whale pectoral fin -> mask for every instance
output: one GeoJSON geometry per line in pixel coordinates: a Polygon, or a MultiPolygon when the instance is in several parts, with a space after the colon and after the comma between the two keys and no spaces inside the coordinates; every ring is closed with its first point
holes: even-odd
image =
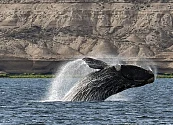
{"type": "Polygon", "coordinates": [[[95,69],[103,69],[108,66],[107,63],[103,62],[103,61],[91,58],[85,58],[81,59],[84,60],[89,67],[95,69]]]}

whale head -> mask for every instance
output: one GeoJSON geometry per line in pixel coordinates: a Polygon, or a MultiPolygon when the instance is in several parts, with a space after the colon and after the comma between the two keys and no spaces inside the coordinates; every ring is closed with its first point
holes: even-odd
{"type": "Polygon", "coordinates": [[[118,71],[122,74],[122,76],[123,78],[128,80],[129,81],[134,81],[134,82],[133,86],[136,87],[138,87],[149,83],[153,83],[154,81],[154,77],[155,79],[153,72],[151,70],[147,70],[143,68],[133,65],[121,65],[121,70],[118,71]]]}

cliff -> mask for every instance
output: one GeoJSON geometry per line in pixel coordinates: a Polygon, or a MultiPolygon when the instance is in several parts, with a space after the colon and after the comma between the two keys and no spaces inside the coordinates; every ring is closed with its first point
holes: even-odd
{"type": "MultiPolygon", "coordinates": [[[[170,3],[161,3],[162,1],[156,3],[152,1],[142,3],[139,1],[131,1],[131,4],[126,1],[114,1],[100,2],[74,1],[39,1],[35,2],[33,1],[21,0],[17,1],[13,0],[1,1],[0,8],[0,56],[1,60],[5,60],[18,58],[28,60],[41,60],[46,61],[70,59],[86,56],[114,55],[115,56],[127,58],[144,58],[156,60],[156,64],[162,71],[166,69],[172,69],[173,65],[172,61],[173,57],[173,21],[172,17],[173,9],[173,3],[169,2],[170,3]]],[[[5,67],[0,69],[5,71],[5,67]]]]}

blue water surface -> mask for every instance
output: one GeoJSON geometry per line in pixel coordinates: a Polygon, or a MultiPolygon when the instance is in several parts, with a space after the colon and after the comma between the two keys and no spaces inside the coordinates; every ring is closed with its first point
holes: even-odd
{"type": "Polygon", "coordinates": [[[173,79],[157,79],[153,84],[149,84],[142,87],[129,89],[118,94],[118,96],[113,96],[110,100],[102,102],[46,102],[43,100],[47,93],[49,87],[51,83],[51,79],[10,79],[6,78],[4,79],[0,78],[0,125],[64,125],[85,125],[83,124],[90,125],[148,125],[173,125],[173,79]]]}

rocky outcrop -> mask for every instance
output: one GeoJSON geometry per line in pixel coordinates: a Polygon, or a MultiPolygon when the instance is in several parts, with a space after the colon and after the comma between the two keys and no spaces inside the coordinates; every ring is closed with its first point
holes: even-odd
{"type": "Polygon", "coordinates": [[[41,1],[33,3],[35,1],[27,1],[23,0],[15,1],[10,0],[8,1],[3,1],[3,4],[0,4],[0,57],[9,57],[22,58],[30,60],[61,60],[66,58],[69,59],[86,56],[107,55],[105,54],[128,58],[134,57],[139,58],[148,58],[157,59],[164,56],[161,55],[169,54],[164,57],[169,57],[170,52],[173,52],[172,48],[173,44],[173,26],[172,11],[173,13],[172,3],[162,3],[163,1],[119,1],[98,1],[94,2],[80,1],[65,1],[64,3],[61,1],[41,1]]]}

